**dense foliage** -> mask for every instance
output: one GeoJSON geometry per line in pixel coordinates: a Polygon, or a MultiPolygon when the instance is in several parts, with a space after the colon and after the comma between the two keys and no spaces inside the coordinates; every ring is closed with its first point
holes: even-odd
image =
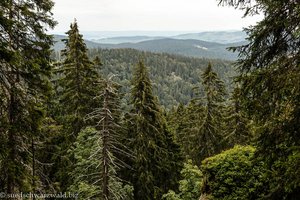
{"type": "Polygon", "coordinates": [[[50,59],[51,36],[46,34],[46,26],[53,27],[55,23],[50,15],[53,4],[50,0],[38,1],[25,1],[5,0],[0,2],[0,148],[0,194],[33,193],[52,193],[69,192],[78,193],[78,199],[95,199],[112,200],[117,199],[154,200],[165,199],[169,200],[216,199],[279,199],[298,200],[300,196],[300,78],[299,2],[295,1],[267,0],[254,1],[236,0],[217,0],[222,4],[244,9],[246,16],[264,12],[263,21],[247,29],[248,43],[235,49],[240,55],[238,62],[239,74],[235,73],[230,62],[219,60],[198,59],[165,54],[142,52],[130,49],[94,49],[88,50],[76,22],[72,23],[62,53],[56,53],[56,62],[50,59]],[[235,84],[231,84],[231,75],[238,75],[235,84]]]}
{"type": "Polygon", "coordinates": [[[247,29],[248,39],[248,44],[235,49],[240,55],[237,65],[239,66],[241,73],[238,80],[241,85],[241,97],[243,106],[248,114],[252,119],[257,130],[258,159],[266,160],[269,169],[268,178],[270,181],[268,185],[265,185],[267,192],[264,197],[267,199],[300,199],[300,184],[299,180],[300,166],[299,160],[300,150],[300,137],[299,133],[300,127],[300,81],[299,77],[300,73],[300,69],[299,65],[300,61],[299,35],[300,5],[298,1],[285,1],[277,0],[273,1],[263,0],[255,2],[240,0],[236,1],[230,0],[222,0],[219,2],[240,8],[245,10],[245,16],[260,13],[264,13],[264,18],[256,25],[247,29]]]}
{"type": "Polygon", "coordinates": [[[180,172],[180,161],[179,147],[174,142],[171,133],[167,130],[166,122],[158,104],[157,99],[153,96],[152,87],[147,68],[141,60],[135,67],[132,82],[131,98],[132,110],[130,111],[131,115],[129,118],[128,137],[131,141],[128,145],[132,150],[135,156],[132,164],[133,170],[130,176],[132,176],[131,181],[133,183],[135,199],[148,199],[160,199],[161,195],[176,186],[179,170],[180,172]]]}
{"type": "Polygon", "coordinates": [[[77,23],[76,21],[70,25],[70,30],[67,32],[68,38],[64,40],[66,47],[62,51],[62,61],[56,64],[54,72],[53,82],[56,89],[56,94],[51,112],[53,113],[53,118],[63,125],[63,134],[61,134],[59,147],[64,147],[54,153],[57,154],[64,155],[71,154],[68,156],[60,158],[54,162],[58,164],[56,176],[55,180],[61,183],[61,190],[66,190],[71,183],[71,178],[65,171],[72,170],[74,159],[71,151],[68,152],[77,138],[77,136],[81,129],[89,125],[93,125],[97,119],[93,119],[94,121],[87,119],[87,115],[100,106],[100,98],[96,97],[100,95],[101,88],[99,84],[98,84],[102,79],[99,73],[96,69],[98,63],[94,63],[88,58],[87,51],[88,51],[84,42],[82,36],[79,32],[77,23]]]}
{"type": "Polygon", "coordinates": [[[162,199],[167,200],[185,200],[198,199],[201,193],[202,182],[203,177],[202,173],[199,168],[195,165],[193,165],[191,160],[188,160],[184,165],[183,170],[182,168],[181,175],[182,179],[180,180],[179,181],[179,193],[175,193],[172,189],[166,194],[164,194],[162,199]]]}
{"type": "Polygon", "coordinates": [[[50,47],[52,43],[51,36],[46,34],[47,27],[53,27],[55,23],[52,18],[51,9],[53,6],[53,2],[49,0],[39,2],[32,0],[25,1],[10,0],[0,1],[0,97],[0,131],[1,145],[0,150],[0,191],[5,191],[8,193],[14,193],[24,191],[35,191],[38,186],[35,179],[39,179],[36,171],[35,148],[41,134],[40,129],[41,121],[44,116],[44,104],[49,93],[49,78],[51,71],[51,66],[49,62],[50,56],[50,47]]]}
{"type": "Polygon", "coordinates": [[[202,171],[204,178],[202,189],[202,195],[208,195],[208,198],[216,200],[220,199],[225,200],[230,200],[234,199],[238,200],[251,199],[258,199],[259,195],[260,195],[259,191],[263,186],[264,182],[262,181],[263,175],[265,171],[262,164],[257,164],[253,161],[255,150],[255,148],[248,146],[236,146],[229,150],[223,152],[215,156],[205,159],[202,163],[201,171],[202,171]]]}
{"type": "MultiPolygon", "coordinates": [[[[103,66],[101,66],[101,71],[104,76],[108,76],[112,74],[117,74],[116,81],[123,86],[121,90],[125,93],[125,97],[129,102],[130,96],[130,91],[133,68],[140,59],[141,57],[144,61],[145,65],[149,67],[149,76],[153,83],[153,91],[154,95],[158,96],[159,101],[162,106],[167,109],[170,109],[180,103],[187,104],[194,96],[193,88],[198,86],[201,74],[207,66],[210,61],[216,72],[225,83],[225,85],[231,89],[232,77],[236,75],[235,70],[232,65],[232,62],[220,60],[215,60],[203,58],[192,58],[174,55],[143,52],[131,49],[91,49],[89,52],[90,57],[94,59],[97,55],[101,59],[103,66]]],[[[58,54],[56,57],[59,58],[58,54]]]]}

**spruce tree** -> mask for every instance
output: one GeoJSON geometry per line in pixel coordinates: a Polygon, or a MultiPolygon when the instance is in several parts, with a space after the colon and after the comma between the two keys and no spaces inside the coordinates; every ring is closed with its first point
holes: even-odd
{"type": "Polygon", "coordinates": [[[232,147],[237,144],[241,145],[245,145],[250,143],[252,136],[250,128],[250,122],[247,118],[246,114],[243,110],[241,103],[240,97],[241,93],[241,88],[238,86],[236,86],[233,91],[229,102],[226,106],[226,124],[225,131],[226,129],[225,138],[226,144],[227,144],[232,147]]]}
{"type": "Polygon", "coordinates": [[[101,88],[103,88],[102,94],[96,98],[102,98],[102,104],[87,116],[89,118],[98,120],[95,125],[95,128],[88,128],[82,131],[77,138],[74,149],[75,161],[75,170],[72,175],[74,181],[70,188],[73,192],[80,191],[80,199],[104,199],[102,200],[126,199],[130,198],[130,188],[127,184],[125,188],[117,175],[117,171],[124,166],[120,159],[115,155],[125,154],[129,154],[121,143],[121,128],[119,123],[121,112],[119,106],[120,102],[119,85],[112,81],[111,78],[103,81],[101,88]]]}
{"type": "Polygon", "coordinates": [[[238,79],[241,85],[242,97],[242,103],[247,113],[251,118],[257,131],[258,139],[257,138],[258,161],[265,160],[269,171],[266,175],[269,184],[264,184],[267,192],[262,195],[265,199],[300,199],[300,158],[300,136],[299,132],[300,128],[300,83],[299,79],[300,71],[299,69],[300,57],[299,35],[300,7],[299,1],[270,1],[264,0],[256,2],[240,0],[236,1],[230,0],[220,0],[220,3],[226,4],[240,8],[245,10],[245,16],[253,15],[259,13],[263,13],[263,19],[255,25],[245,29],[248,35],[247,40],[247,44],[234,49],[239,52],[240,57],[237,63],[240,69],[241,74],[238,79]]]}
{"type": "Polygon", "coordinates": [[[87,52],[88,51],[81,34],[80,34],[76,20],[71,24],[69,32],[67,32],[68,38],[64,40],[66,46],[64,50],[62,50],[63,61],[57,71],[62,76],[59,82],[61,88],[60,93],[60,102],[62,110],[62,115],[66,116],[66,123],[71,126],[67,129],[73,134],[75,138],[80,129],[89,124],[83,119],[99,105],[100,101],[95,98],[99,93],[99,89],[96,84],[101,80],[101,77],[95,66],[98,65],[102,65],[97,57],[94,64],[88,57],[87,52]]]}
{"type": "Polygon", "coordinates": [[[190,105],[190,110],[189,115],[190,122],[187,121],[188,125],[184,131],[187,139],[185,140],[189,142],[189,147],[184,147],[190,150],[190,157],[196,164],[200,165],[202,160],[218,153],[225,147],[223,142],[224,130],[224,107],[225,97],[226,93],[224,83],[220,80],[218,76],[213,70],[210,63],[205,70],[202,75],[202,81],[204,96],[203,98],[194,98],[190,105]]]}
{"type": "Polygon", "coordinates": [[[96,67],[100,65],[99,59],[96,59],[94,64],[88,57],[87,52],[87,48],[82,36],[79,32],[78,26],[76,20],[71,24],[70,29],[67,33],[68,38],[64,40],[66,46],[62,51],[62,56],[63,60],[56,68],[56,77],[58,77],[57,83],[57,90],[59,101],[59,113],[56,117],[56,120],[61,122],[64,127],[64,133],[61,137],[60,145],[61,152],[57,152],[62,156],[56,161],[59,162],[58,169],[56,175],[57,181],[61,183],[62,190],[66,190],[68,186],[71,182],[70,177],[68,174],[72,168],[72,164],[74,160],[72,153],[68,156],[67,152],[72,146],[77,137],[77,136],[81,129],[93,124],[96,122],[91,120],[86,120],[87,115],[90,113],[101,104],[101,99],[97,98],[101,89],[97,83],[101,81],[102,79],[96,67]]]}
{"type": "Polygon", "coordinates": [[[34,158],[31,144],[39,135],[40,122],[44,115],[43,107],[43,103],[49,89],[49,77],[51,69],[50,62],[50,47],[52,44],[52,37],[46,33],[48,27],[53,28],[55,24],[52,18],[51,10],[53,6],[53,2],[49,0],[39,2],[31,0],[25,1],[6,0],[0,2],[0,27],[0,55],[0,94],[1,98],[0,111],[0,125],[1,149],[6,150],[1,152],[0,165],[1,173],[0,177],[1,183],[1,190],[11,194],[23,191],[30,191],[34,186],[34,170],[32,165],[34,158]]]}
{"type": "Polygon", "coordinates": [[[213,155],[220,152],[222,150],[223,146],[222,142],[223,138],[224,112],[224,106],[226,91],[224,83],[219,79],[218,75],[214,72],[210,63],[209,63],[207,67],[202,75],[202,83],[204,87],[205,97],[205,117],[199,131],[199,138],[200,152],[199,158],[202,159],[213,155]]]}
{"type": "Polygon", "coordinates": [[[167,129],[165,120],[158,105],[157,99],[153,96],[152,87],[147,68],[141,60],[135,68],[132,83],[131,98],[132,108],[131,112],[132,116],[129,129],[129,137],[131,142],[129,145],[132,149],[135,157],[133,163],[132,181],[134,188],[134,193],[135,199],[144,200],[160,199],[162,194],[175,187],[180,170],[180,158],[178,145],[174,143],[170,133],[167,129]]]}

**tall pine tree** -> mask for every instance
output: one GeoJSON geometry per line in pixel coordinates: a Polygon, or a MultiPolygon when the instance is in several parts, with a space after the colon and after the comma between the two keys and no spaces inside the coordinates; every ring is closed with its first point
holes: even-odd
{"type": "Polygon", "coordinates": [[[80,34],[76,20],[70,27],[71,29],[67,32],[68,38],[64,40],[66,46],[64,50],[62,50],[63,61],[57,70],[60,74],[62,76],[59,82],[60,87],[60,99],[62,115],[68,116],[64,119],[69,126],[69,131],[73,134],[75,138],[80,129],[88,124],[85,120],[86,115],[90,113],[102,102],[95,98],[99,93],[100,88],[97,87],[97,82],[101,81],[101,77],[95,66],[99,64],[99,59],[96,59],[94,64],[88,57],[87,52],[88,51],[81,34],[80,34]]]}
{"type": "Polygon", "coordinates": [[[267,161],[269,185],[265,184],[267,192],[263,195],[265,199],[300,199],[300,136],[299,132],[300,128],[300,69],[299,65],[300,61],[300,40],[299,34],[300,6],[299,1],[282,1],[278,0],[274,1],[263,0],[261,1],[229,0],[220,0],[220,3],[227,4],[239,8],[244,9],[246,16],[259,13],[263,13],[264,18],[254,26],[245,29],[248,35],[248,43],[235,49],[239,52],[240,57],[237,64],[240,68],[241,74],[239,78],[242,94],[241,94],[243,106],[245,106],[247,112],[251,117],[257,130],[258,138],[257,143],[259,159],[267,161]]]}
{"type": "Polygon", "coordinates": [[[75,157],[75,169],[72,173],[73,180],[70,190],[75,192],[79,191],[79,199],[104,199],[102,200],[126,199],[130,199],[130,188],[127,184],[125,188],[117,175],[117,171],[125,166],[116,155],[128,155],[128,153],[121,143],[122,134],[120,124],[119,125],[121,111],[120,108],[120,97],[119,90],[120,86],[111,80],[111,76],[108,80],[103,80],[101,88],[103,88],[102,93],[97,98],[102,98],[102,104],[87,116],[88,118],[97,120],[94,126],[94,129],[90,128],[84,129],[78,136],[73,150],[75,157]]]}
{"type": "Polygon", "coordinates": [[[56,76],[59,77],[57,83],[57,90],[59,101],[59,114],[57,114],[56,119],[62,123],[64,127],[64,133],[61,137],[61,143],[59,144],[61,151],[57,152],[62,156],[55,161],[57,165],[57,181],[61,183],[62,190],[66,190],[70,182],[70,177],[68,173],[72,168],[72,164],[74,160],[73,155],[68,155],[67,152],[72,146],[76,139],[81,129],[93,124],[96,121],[86,120],[87,115],[90,113],[101,104],[101,99],[95,98],[100,94],[101,89],[97,83],[102,79],[96,66],[100,66],[98,58],[94,64],[88,57],[87,52],[87,48],[82,36],[79,32],[78,26],[76,20],[71,24],[70,29],[67,33],[68,38],[64,40],[66,46],[64,50],[62,50],[62,55],[63,61],[56,69],[56,76]]]}
{"type": "Polygon", "coordinates": [[[223,141],[224,106],[226,91],[224,83],[213,70],[210,62],[208,66],[202,75],[202,83],[204,87],[205,97],[205,103],[206,107],[205,112],[205,117],[202,126],[200,127],[199,134],[200,134],[199,143],[202,148],[200,149],[200,153],[199,157],[203,159],[204,158],[208,157],[220,152],[223,148],[222,139],[223,141]]]}
{"type": "Polygon", "coordinates": [[[240,87],[236,86],[233,91],[229,102],[226,107],[226,124],[225,131],[226,129],[225,138],[226,144],[233,147],[233,146],[237,144],[244,145],[249,144],[252,138],[252,136],[250,126],[250,120],[248,120],[246,114],[243,109],[241,104],[241,98],[240,96],[242,92],[240,87]]]}
{"type": "Polygon", "coordinates": [[[180,163],[181,163],[178,146],[174,143],[170,133],[166,127],[166,123],[158,104],[157,100],[153,95],[151,83],[147,69],[143,62],[140,61],[134,70],[134,75],[132,81],[131,100],[133,108],[131,112],[132,116],[131,123],[129,129],[129,136],[131,143],[128,145],[132,148],[135,158],[133,162],[132,183],[134,187],[134,193],[135,199],[146,200],[160,199],[162,194],[175,187],[180,171],[180,163]]]}
{"type": "Polygon", "coordinates": [[[0,93],[1,99],[0,110],[1,114],[0,119],[1,150],[0,165],[1,173],[0,177],[1,183],[1,190],[11,194],[22,191],[32,191],[34,183],[34,159],[32,143],[39,134],[40,120],[44,117],[43,106],[43,102],[46,98],[49,87],[49,77],[51,69],[50,64],[50,47],[52,44],[52,37],[46,34],[47,27],[53,28],[55,24],[52,18],[51,10],[54,3],[50,0],[39,2],[31,0],[26,1],[6,0],[0,2],[0,35],[0,93]]]}
{"type": "Polygon", "coordinates": [[[202,160],[218,153],[224,148],[223,138],[224,134],[224,108],[225,98],[226,92],[224,83],[220,79],[217,74],[213,70],[210,63],[205,70],[202,75],[202,81],[204,96],[204,98],[197,98],[193,99],[190,105],[188,116],[191,122],[187,121],[185,122],[188,124],[184,130],[184,134],[186,135],[186,140],[190,147],[184,147],[189,149],[189,157],[196,163],[200,165],[202,160]]]}

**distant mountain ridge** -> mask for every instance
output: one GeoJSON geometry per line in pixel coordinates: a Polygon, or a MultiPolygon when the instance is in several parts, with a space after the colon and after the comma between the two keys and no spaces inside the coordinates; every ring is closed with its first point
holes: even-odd
{"type": "Polygon", "coordinates": [[[113,37],[98,39],[92,39],[91,41],[98,43],[105,44],[113,44],[130,43],[136,43],[151,40],[162,39],[166,37],[160,37],[142,36],[124,36],[122,37],[113,37]]]}
{"type": "Polygon", "coordinates": [[[198,40],[186,39],[187,40],[164,38],[166,39],[161,39],[145,41],[137,43],[131,43],[113,44],[115,45],[109,44],[99,44],[101,48],[115,49],[124,48],[130,48],[145,51],[153,52],[157,53],[161,53],[165,52],[171,54],[175,54],[194,57],[203,58],[225,59],[226,60],[234,60],[237,58],[237,54],[229,51],[226,49],[231,46],[238,46],[242,43],[236,43],[228,45],[229,44],[223,44],[198,40]]]}
{"type": "Polygon", "coordinates": [[[214,32],[216,31],[212,31],[208,32],[192,33],[178,35],[171,38],[178,39],[190,39],[201,40],[210,42],[214,42],[218,43],[227,44],[241,42],[245,41],[245,39],[247,36],[245,32],[241,31],[220,31],[214,32]]]}
{"type": "MultiPolygon", "coordinates": [[[[139,36],[121,37],[117,37],[98,40],[95,41],[85,40],[85,42],[88,48],[98,48],[117,49],[121,49],[128,48],[158,53],[165,53],[181,55],[199,58],[224,59],[225,60],[236,60],[237,56],[237,53],[234,53],[227,50],[228,47],[239,46],[246,43],[241,36],[240,32],[232,32],[228,35],[229,32],[219,32],[212,34],[209,39],[209,32],[205,32],[193,34],[195,33],[173,36],[178,38],[161,37],[139,36]],[[221,43],[209,41],[205,41],[198,39],[189,39],[192,38],[201,38],[206,36],[207,40],[230,41],[238,41],[240,42],[226,43],[221,43]],[[116,41],[131,41],[129,42],[119,43],[116,41]],[[215,38],[221,35],[221,33],[224,35],[218,39],[215,38]],[[99,43],[99,41],[104,41],[102,40],[107,40],[103,43],[99,43]]],[[[56,42],[53,48],[57,51],[64,49],[64,43],[60,41],[67,36],[54,35],[54,39],[56,42]]]]}
{"type": "Polygon", "coordinates": [[[246,33],[242,31],[206,31],[208,32],[191,33],[181,34],[173,36],[146,36],[146,35],[128,36],[108,37],[97,39],[91,39],[91,41],[104,44],[113,44],[130,43],[134,43],[146,41],[151,40],[162,39],[166,38],[175,39],[190,39],[206,41],[211,42],[215,42],[225,44],[240,42],[245,41],[246,35],[246,33]]]}

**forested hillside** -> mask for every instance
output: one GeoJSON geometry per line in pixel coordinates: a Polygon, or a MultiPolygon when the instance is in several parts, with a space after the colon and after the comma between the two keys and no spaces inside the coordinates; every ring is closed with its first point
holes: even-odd
{"type": "MultiPolygon", "coordinates": [[[[149,69],[150,75],[153,85],[154,94],[157,95],[160,102],[165,108],[169,109],[176,106],[180,103],[187,104],[195,94],[194,88],[200,86],[199,83],[201,79],[201,74],[210,61],[214,67],[214,69],[226,84],[227,89],[232,89],[233,78],[236,74],[236,71],[233,66],[233,62],[222,60],[218,60],[194,58],[185,57],[176,55],[162,54],[138,51],[133,49],[90,49],[89,54],[92,59],[98,56],[101,60],[102,64],[99,69],[103,75],[108,76],[114,74],[118,76],[114,79],[122,85],[122,90],[126,95],[130,90],[130,82],[132,75],[133,68],[139,60],[143,60],[145,64],[149,69]]],[[[56,54],[56,59],[60,58],[58,51],[56,54]]],[[[128,100],[128,95],[126,97],[128,100]]]]}
{"type": "MultiPolygon", "coordinates": [[[[161,53],[166,53],[178,55],[182,55],[191,57],[204,58],[216,59],[235,60],[237,59],[237,53],[231,52],[227,48],[240,45],[245,44],[245,41],[238,42],[232,43],[226,43],[226,44],[214,42],[210,42],[194,39],[188,39],[166,38],[156,38],[138,42],[130,42],[114,44],[104,43],[97,43],[92,41],[86,40],[84,41],[89,49],[94,48],[117,49],[124,48],[128,48],[140,50],[145,51],[161,53]]],[[[55,51],[59,51],[63,49],[64,45],[61,41],[65,36],[58,35],[54,35],[54,39],[55,43],[53,47],[55,51]]],[[[226,37],[223,38],[226,40],[226,37]]]]}
{"type": "Polygon", "coordinates": [[[48,32],[48,28],[53,28],[56,24],[51,12],[54,4],[51,0],[0,1],[0,199],[68,199],[91,200],[300,200],[300,41],[299,36],[300,4],[296,1],[263,0],[254,2],[241,0],[218,0],[220,5],[239,8],[245,11],[245,16],[263,13],[263,20],[245,30],[249,40],[241,46],[232,48],[240,57],[234,62],[147,52],[130,49],[110,49],[88,48],[75,18],[62,41],[62,51],[52,52],[54,39],[48,32]]]}

